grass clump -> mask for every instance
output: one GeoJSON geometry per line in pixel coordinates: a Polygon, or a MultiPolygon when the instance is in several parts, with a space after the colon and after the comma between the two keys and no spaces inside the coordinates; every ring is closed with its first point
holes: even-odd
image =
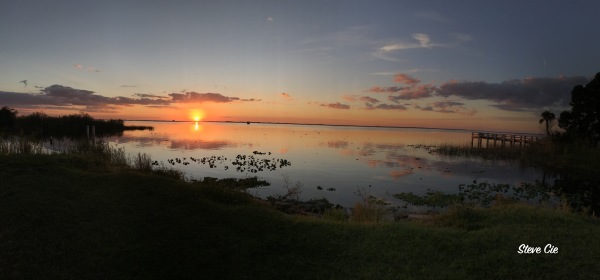
{"type": "Polygon", "coordinates": [[[385,207],[388,203],[373,196],[370,193],[366,187],[357,187],[355,194],[361,198],[361,202],[357,202],[352,210],[352,213],[350,219],[352,221],[363,223],[378,223],[384,221],[389,212],[385,207]]]}

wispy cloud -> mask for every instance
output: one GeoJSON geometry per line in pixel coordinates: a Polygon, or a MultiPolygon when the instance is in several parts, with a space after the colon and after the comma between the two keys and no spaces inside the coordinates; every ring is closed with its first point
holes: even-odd
{"type": "Polygon", "coordinates": [[[471,116],[477,113],[477,110],[473,109],[469,109],[465,107],[465,103],[461,102],[454,101],[448,100],[440,101],[431,103],[427,106],[422,107],[418,105],[415,105],[415,108],[424,111],[429,111],[443,113],[453,113],[471,116]]]}
{"type": "Polygon", "coordinates": [[[357,100],[357,97],[354,95],[343,95],[342,98],[346,101],[353,102],[357,100]]]}
{"type": "Polygon", "coordinates": [[[284,100],[288,101],[293,100],[291,96],[290,95],[290,94],[283,92],[285,93],[280,93],[280,95],[284,100]]]}
{"type": "Polygon", "coordinates": [[[431,97],[436,90],[436,86],[432,84],[418,84],[422,81],[407,74],[401,73],[395,73],[393,79],[394,82],[399,83],[406,85],[407,86],[374,86],[367,90],[366,92],[396,94],[388,96],[388,100],[397,103],[401,100],[406,100],[424,98],[431,97]]]}
{"type": "Polygon", "coordinates": [[[400,61],[402,60],[392,55],[396,52],[411,49],[431,49],[441,47],[454,47],[459,45],[465,42],[472,40],[472,37],[468,35],[459,33],[451,34],[449,35],[454,39],[449,42],[441,43],[433,42],[429,35],[424,33],[414,33],[412,35],[413,41],[401,41],[393,43],[389,43],[382,46],[372,53],[372,55],[381,59],[392,61],[400,61]]]}
{"type": "Polygon", "coordinates": [[[366,103],[366,108],[364,109],[371,110],[379,109],[386,110],[407,110],[407,107],[403,106],[405,105],[395,104],[386,104],[384,103],[377,105],[376,106],[369,103],[366,103]]]}
{"type": "Polygon", "coordinates": [[[392,95],[388,96],[388,100],[392,101],[397,103],[402,100],[406,100],[417,99],[432,97],[436,89],[436,86],[432,84],[425,84],[423,85],[419,85],[407,88],[400,91],[398,95],[392,95]]]}
{"type": "Polygon", "coordinates": [[[349,105],[338,102],[334,103],[324,104],[320,104],[320,106],[326,107],[334,109],[342,109],[346,110],[351,108],[350,107],[349,105]]]}
{"type": "Polygon", "coordinates": [[[367,96],[363,96],[359,98],[359,100],[367,103],[378,103],[381,102],[377,99],[372,97],[367,96]]]}
{"type": "Polygon", "coordinates": [[[405,84],[413,86],[421,82],[419,81],[421,80],[411,77],[410,75],[402,73],[399,73],[394,75],[394,82],[399,82],[397,83],[405,84]]]}
{"type": "Polygon", "coordinates": [[[413,69],[406,70],[402,71],[388,72],[376,72],[370,73],[370,75],[389,76],[397,75],[400,72],[414,73],[425,72],[435,72],[440,70],[434,69],[429,69],[415,68],[413,69]]]}
{"type": "Polygon", "coordinates": [[[396,86],[386,87],[375,86],[366,91],[377,93],[395,93],[400,91],[406,88],[407,87],[400,87],[396,86]]]}
{"type": "Polygon", "coordinates": [[[101,70],[94,67],[89,66],[87,67],[82,66],[84,65],[78,64],[74,64],[73,67],[78,70],[81,71],[87,70],[89,72],[101,72],[101,70]]]}
{"type": "Polygon", "coordinates": [[[147,98],[160,99],[166,100],[170,99],[170,97],[164,96],[155,95],[151,94],[136,93],[133,95],[139,97],[143,98],[147,98]]]}
{"type": "Polygon", "coordinates": [[[418,42],[401,42],[389,44],[383,46],[379,50],[386,52],[409,49],[420,48],[430,48],[439,46],[443,46],[440,44],[431,43],[429,35],[422,33],[416,33],[411,36],[418,42]]]}
{"type": "Polygon", "coordinates": [[[178,103],[202,103],[207,102],[226,103],[238,101],[261,101],[258,99],[243,99],[236,97],[230,97],[217,93],[208,93],[188,92],[183,93],[170,93],[169,95],[171,98],[171,102],[178,103]]]}

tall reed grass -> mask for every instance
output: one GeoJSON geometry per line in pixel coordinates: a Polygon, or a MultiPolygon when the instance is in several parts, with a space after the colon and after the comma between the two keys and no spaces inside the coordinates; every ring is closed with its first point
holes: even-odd
{"type": "Polygon", "coordinates": [[[93,141],[80,141],[76,142],[70,147],[63,151],[52,151],[44,148],[41,142],[22,137],[9,139],[0,139],[0,155],[15,154],[64,154],[73,155],[79,158],[84,165],[89,169],[108,171],[112,169],[120,169],[133,170],[150,173],[155,173],[169,177],[183,180],[185,177],[182,171],[161,165],[154,164],[150,155],[143,153],[139,153],[131,157],[126,153],[124,149],[112,146],[108,143],[103,141],[91,142],[93,141]]]}
{"type": "Polygon", "coordinates": [[[487,160],[501,160],[516,161],[520,160],[526,148],[514,147],[473,147],[469,144],[458,145],[445,143],[438,146],[434,151],[439,155],[443,157],[456,158],[456,157],[487,160]]]}
{"type": "Polygon", "coordinates": [[[13,154],[41,154],[44,150],[41,144],[37,142],[29,141],[23,138],[14,138],[12,139],[4,139],[0,140],[0,155],[13,154]]]}

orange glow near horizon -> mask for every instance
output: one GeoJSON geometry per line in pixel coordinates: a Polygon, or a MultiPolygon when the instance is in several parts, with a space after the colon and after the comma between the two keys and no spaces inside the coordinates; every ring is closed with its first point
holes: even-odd
{"type": "Polygon", "coordinates": [[[190,108],[189,113],[190,118],[196,122],[201,121],[203,118],[204,120],[205,115],[204,111],[200,109],[191,109],[190,108]]]}
{"type": "MultiPolygon", "coordinates": [[[[128,120],[171,120],[200,122],[205,120],[209,121],[258,122],[270,122],[347,125],[415,127],[462,129],[477,131],[497,131],[521,133],[544,133],[543,129],[539,127],[538,118],[532,115],[531,120],[524,114],[510,118],[505,118],[495,112],[480,110],[477,117],[435,112],[397,112],[355,109],[345,110],[339,110],[327,108],[321,106],[297,105],[276,106],[256,103],[251,106],[235,103],[226,105],[218,103],[202,103],[202,109],[198,108],[198,104],[190,104],[158,109],[151,109],[140,106],[132,106],[121,112],[89,112],[93,117],[107,119],[116,118],[128,120]]],[[[52,115],[64,115],[75,114],[79,112],[76,107],[71,110],[16,108],[21,116],[39,111],[52,115]]],[[[203,129],[200,125],[199,130],[203,129]]]]}

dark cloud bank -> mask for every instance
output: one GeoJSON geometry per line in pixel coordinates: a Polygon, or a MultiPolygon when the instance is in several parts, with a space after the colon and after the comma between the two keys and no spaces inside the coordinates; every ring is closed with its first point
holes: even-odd
{"type": "Polygon", "coordinates": [[[420,84],[421,81],[406,74],[395,74],[393,82],[402,84],[402,86],[374,86],[364,92],[375,94],[387,94],[387,100],[395,104],[384,104],[374,105],[379,99],[370,100],[370,96],[344,98],[350,101],[365,101],[365,109],[408,109],[401,102],[423,99],[431,97],[442,97],[447,100],[422,105],[414,104],[416,109],[446,113],[461,113],[470,115],[474,114],[476,110],[466,108],[464,103],[448,99],[452,98],[459,98],[467,100],[480,100],[492,102],[490,106],[507,111],[537,111],[543,108],[566,108],[570,100],[570,94],[574,86],[588,83],[591,78],[580,76],[549,78],[530,78],[509,80],[498,83],[463,81],[449,81],[438,86],[431,84],[420,84]]]}
{"type": "Polygon", "coordinates": [[[78,89],[60,85],[53,85],[43,89],[38,93],[28,93],[6,92],[0,91],[0,105],[5,106],[32,107],[52,106],[58,108],[68,108],[72,106],[82,106],[89,110],[99,111],[103,110],[108,111],[116,110],[118,106],[125,106],[140,105],[152,107],[162,107],[171,105],[177,103],[193,103],[216,102],[223,103],[261,101],[258,99],[243,99],[236,97],[230,97],[222,95],[218,93],[200,93],[194,92],[176,93],[172,93],[167,96],[163,96],[139,93],[133,94],[134,98],[126,97],[108,97],[100,95],[88,90],[78,89]]]}

